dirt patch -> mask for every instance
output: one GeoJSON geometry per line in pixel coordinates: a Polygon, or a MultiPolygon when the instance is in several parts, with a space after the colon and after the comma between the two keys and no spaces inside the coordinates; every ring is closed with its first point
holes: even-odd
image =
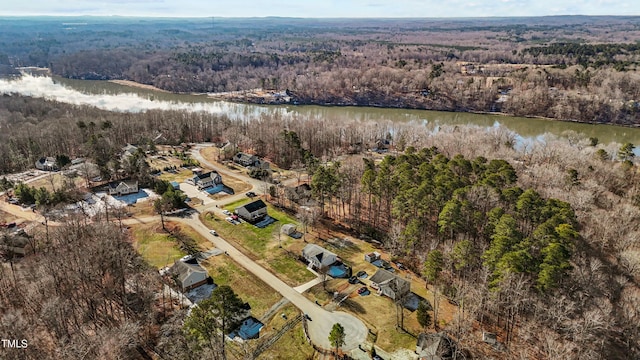
{"type": "Polygon", "coordinates": [[[152,85],[138,83],[138,82],[127,80],[109,80],[109,82],[115,83],[120,85],[133,87],[143,89],[156,91],[161,92],[168,93],[170,92],[156,87],[152,85]]]}

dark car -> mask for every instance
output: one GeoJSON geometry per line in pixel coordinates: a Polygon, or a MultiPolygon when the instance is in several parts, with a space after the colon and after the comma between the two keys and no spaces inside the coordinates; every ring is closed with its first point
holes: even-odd
{"type": "Polygon", "coordinates": [[[362,288],[358,289],[357,293],[359,294],[362,294],[366,292],[367,290],[368,292],[368,288],[365,286],[364,287],[360,287],[362,288]]]}
{"type": "Polygon", "coordinates": [[[359,278],[365,278],[367,277],[367,273],[364,271],[358,271],[356,275],[359,278]]]}
{"type": "Polygon", "coordinates": [[[397,262],[395,263],[398,269],[401,270],[405,270],[406,268],[401,262],[397,262]]]}
{"type": "Polygon", "coordinates": [[[255,193],[256,192],[249,191],[251,192],[247,192],[246,195],[246,196],[251,198],[257,196],[255,193]]]}
{"type": "Polygon", "coordinates": [[[351,276],[353,277],[350,277],[348,281],[350,284],[354,284],[358,283],[359,280],[358,279],[356,276],[351,276]]]}

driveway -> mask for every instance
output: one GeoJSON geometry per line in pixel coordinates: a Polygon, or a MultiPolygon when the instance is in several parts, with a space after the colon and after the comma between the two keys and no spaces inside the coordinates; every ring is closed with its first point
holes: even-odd
{"type": "Polygon", "coordinates": [[[307,321],[310,338],[318,346],[328,349],[332,348],[328,338],[331,329],[335,323],[339,323],[344,327],[346,336],[345,345],[341,348],[345,351],[350,351],[366,340],[368,329],[359,319],[352,315],[342,312],[330,312],[312,302],[290,286],[243,254],[222,238],[213,236],[209,233],[209,229],[195,217],[189,219],[175,219],[190,225],[203,236],[208,239],[219,249],[228,253],[230,257],[240,265],[255,275],[283,296],[304,313],[308,314],[311,320],[307,321]]]}
{"type": "Polygon", "coordinates": [[[180,183],[180,190],[184,192],[188,197],[192,198],[196,198],[200,199],[205,207],[214,203],[214,200],[210,198],[207,194],[198,189],[197,187],[185,182],[180,183]]]}

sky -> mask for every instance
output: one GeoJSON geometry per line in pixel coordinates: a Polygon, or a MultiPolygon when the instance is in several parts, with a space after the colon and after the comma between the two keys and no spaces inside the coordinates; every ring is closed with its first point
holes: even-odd
{"type": "Polygon", "coordinates": [[[319,18],[328,17],[460,17],[523,16],[565,15],[640,15],[640,0],[475,0],[471,1],[449,0],[271,0],[267,1],[253,0],[68,0],[0,0],[0,16],[49,15],[88,15],[103,16],[107,15],[161,17],[261,17],[270,16],[319,18]]]}

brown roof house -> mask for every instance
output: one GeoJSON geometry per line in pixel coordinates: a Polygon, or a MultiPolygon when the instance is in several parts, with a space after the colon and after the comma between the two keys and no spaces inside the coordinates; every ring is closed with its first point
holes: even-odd
{"type": "Polygon", "coordinates": [[[175,280],[177,285],[181,287],[184,292],[185,292],[205,284],[208,282],[209,276],[206,270],[198,262],[196,258],[188,257],[176,261],[173,266],[169,269],[169,273],[175,280]]]}
{"type": "Polygon", "coordinates": [[[402,299],[402,298],[410,294],[410,282],[407,280],[397,276],[387,270],[379,269],[370,279],[371,288],[378,290],[378,294],[387,296],[394,300],[402,299]]]}

